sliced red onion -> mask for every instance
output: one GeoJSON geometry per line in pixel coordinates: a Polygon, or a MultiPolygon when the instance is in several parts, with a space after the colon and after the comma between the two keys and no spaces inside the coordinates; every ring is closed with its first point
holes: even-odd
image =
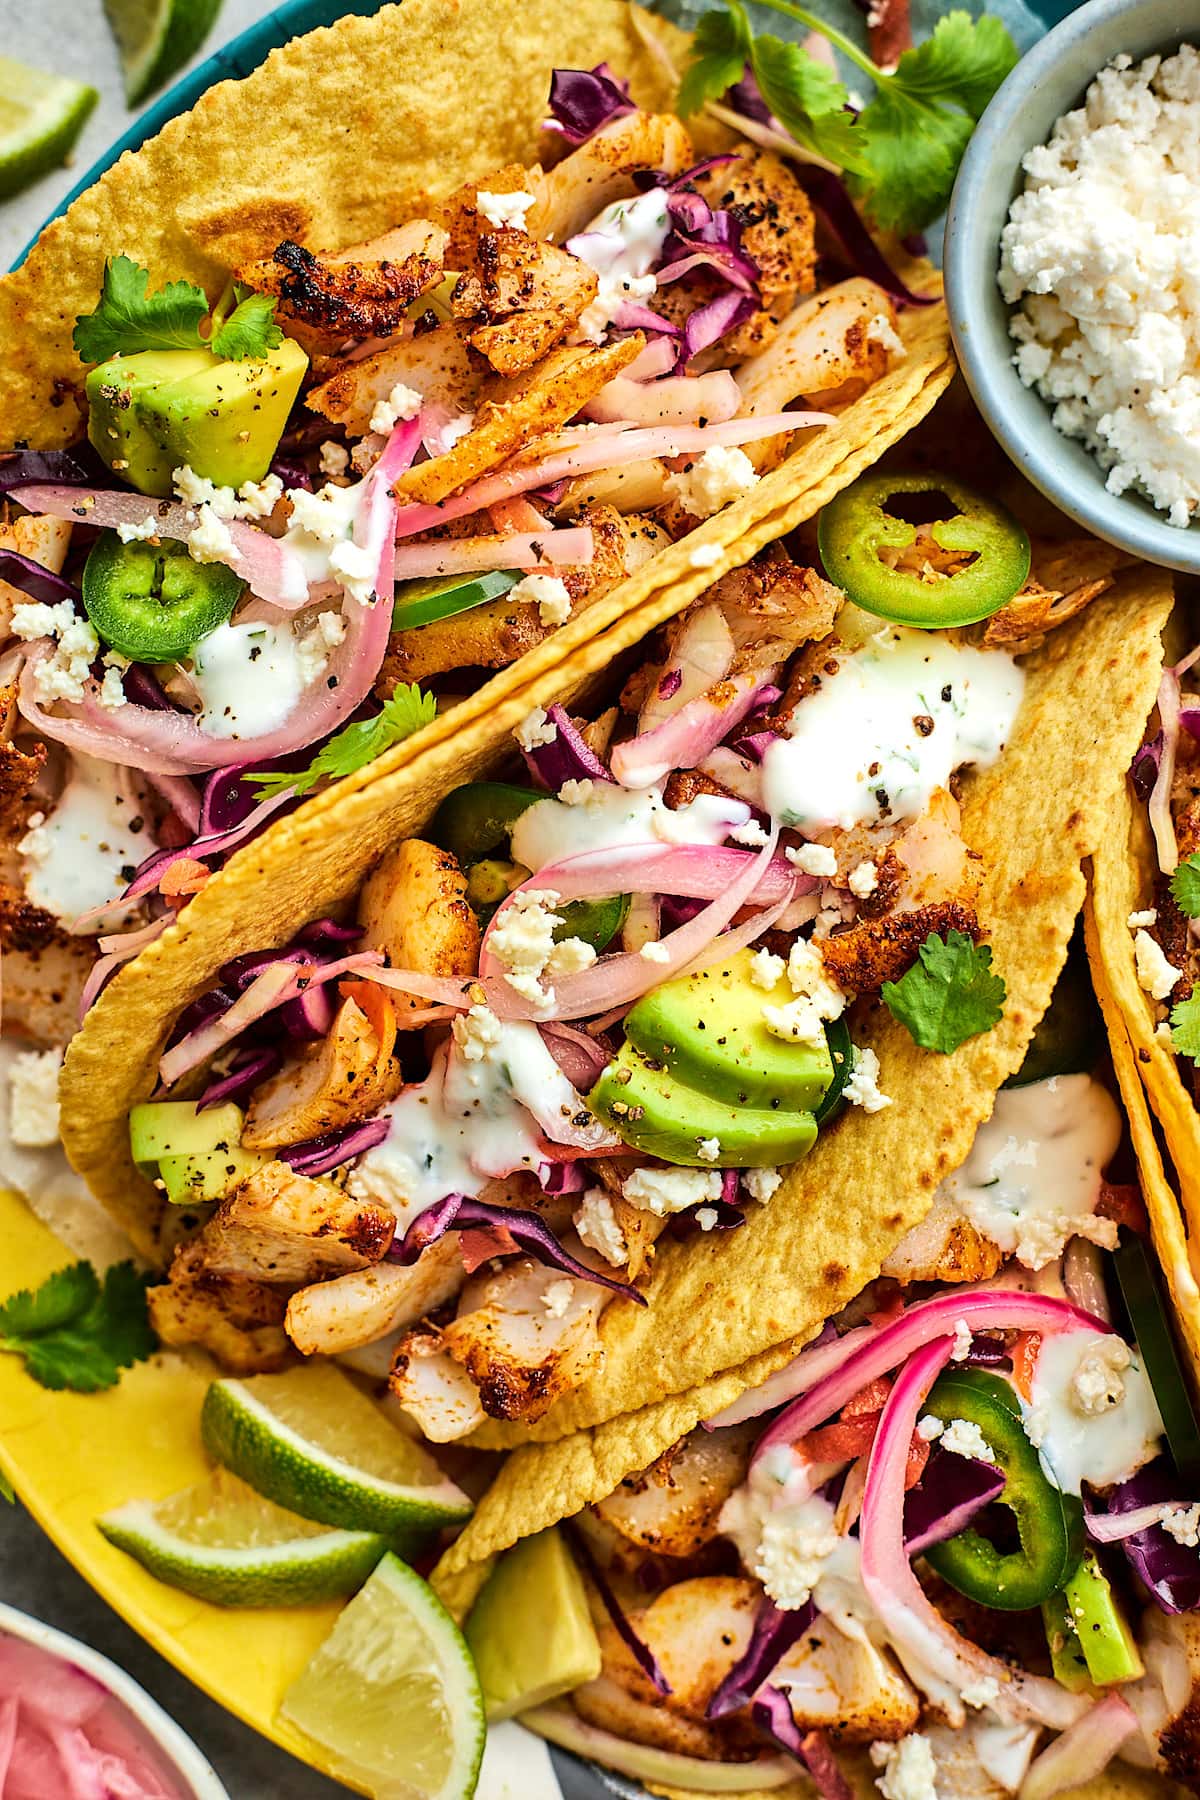
{"type": "Polygon", "coordinates": [[[540,490],[564,478],[611,469],[648,458],[699,453],[713,445],[738,446],[799,429],[835,423],[833,414],[804,410],[791,410],[769,415],[735,419],[702,427],[666,426],[607,433],[603,427],[593,427],[584,438],[562,451],[519,463],[480,479],[441,503],[413,503],[399,508],[396,525],[398,538],[407,538],[480,510],[516,493],[540,490]]]}
{"type": "MultiPolygon", "coordinates": [[[[1154,1523],[1120,1538],[1121,1548],[1132,1569],[1146,1587],[1157,1608],[1168,1614],[1200,1610],[1200,1550],[1179,1543],[1160,1523],[1154,1523]]],[[[1186,1508],[1189,1503],[1179,1491],[1178,1479],[1165,1458],[1159,1458],[1110,1490],[1106,1496],[1108,1514],[1085,1513],[1089,1533],[1095,1537],[1101,1522],[1124,1515],[1139,1514],[1168,1502],[1186,1508]]]]}
{"type": "Polygon", "coordinates": [[[614,776],[625,786],[639,788],[650,786],[672,770],[692,770],[760,701],[760,696],[771,685],[762,672],[747,671],[722,681],[718,691],[725,697],[718,701],[706,694],[687,702],[661,724],[614,747],[611,758],[614,776]]]}
{"type": "MultiPolygon", "coordinates": [[[[946,1292],[907,1308],[891,1325],[861,1327],[819,1352],[805,1352],[786,1372],[799,1396],[777,1416],[755,1447],[754,1462],[777,1443],[792,1444],[836,1413],[868,1383],[894,1371],[900,1363],[946,1333],[955,1335],[959,1326],[1036,1331],[1046,1334],[1083,1329],[1111,1332],[1111,1326],[1063,1300],[1017,1291],[989,1289],[962,1293],[946,1292]],[[818,1356],[822,1358],[820,1379],[812,1380],[818,1356]]],[[[756,1415],[743,1410],[742,1418],[756,1415]]],[[[776,1386],[773,1403],[779,1404],[776,1386]]]]}
{"type": "Polygon", "coordinates": [[[336,1002],[325,985],[309,987],[280,1007],[278,1018],[280,1028],[287,1037],[302,1043],[319,1041],[325,1038],[332,1028],[336,1014],[336,1002]]]}
{"type": "Polygon", "coordinates": [[[1119,1693],[1112,1692],[1092,1706],[1044,1750],[1032,1763],[1020,1788],[1020,1800],[1050,1800],[1062,1793],[1076,1790],[1100,1775],[1130,1736],[1139,1730],[1139,1722],[1133,1710],[1119,1693]]]}
{"type": "Polygon", "coordinates": [[[661,342],[679,335],[679,327],[640,303],[626,300],[620,302],[613,316],[613,326],[620,331],[640,330],[652,334],[659,334],[661,342]]]}
{"type": "Polygon", "coordinates": [[[294,797],[289,790],[258,803],[236,828],[207,837],[200,836],[190,844],[156,851],[140,865],[121,899],[128,900],[144,895],[157,889],[166,870],[180,860],[206,861],[211,858],[227,856],[232,850],[258,833],[266,824],[269,818],[283,807],[292,803],[294,797]]]}
{"type": "Polygon", "coordinates": [[[540,1027],[543,1039],[558,1065],[574,1088],[584,1094],[593,1086],[610,1059],[610,1054],[606,1045],[586,1033],[557,1022],[551,1022],[540,1027]]]}
{"type": "Polygon", "coordinates": [[[636,111],[630,95],[628,82],[618,76],[605,61],[590,70],[556,69],[552,72],[549,100],[551,117],[544,122],[544,128],[562,136],[573,146],[580,145],[613,120],[636,111]]]}
{"type": "Polygon", "coordinates": [[[700,375],[679,374],[649,381],[637,381],[622,373],[613,377],[585,407],[586,416],[601,422],[621,421],[644,426],[680,423],[695,426],[734,419],[742,407],[742,395],[731,372],[719,368],[700,375]]]}
{"type": "Polygon", "coordinates": [[[587,567],[594,559],[594,538],[590,527],[565,527],[522,533],[454,539],[436,539],[426,543],[402,544],[394,552],[394,577],[397,581],[468,572],[518,568],[532,570],[551,567],[587,567]]]}
{"type": "Polygon", "coordinates": [[[330,917],[323,917],[303,925],[293,941],[297,945],[311,946],[327,952],[336,946],[344,946],[358,941],[363,936],[363,928],[356,924],[344,924],[330,917]]]}
{"type": "MultiPolygon", "coordinates": [[[[911,1443],[920,1410],[936,1378],[951,1358],[955,1341],[951,1334],[927,1343],[908,1358],[889,1395],[871,1451],[860,1521],[862,1582],[877,1618],[903,1663],[920,1669],[920,1685],[955,1727],[965,1721],[963,1690],[985,1679],[994,1684],[996,1697],[989,1703],[1002,1719],[1038,1722],[1064,1732],[1087,1708],[1089,1702],[1046,1677],[1029,1675],[985,1653],[946,1622],[929,1601],[912,1571],[904,1541],[904,1485],[911,1443]]],[[[960,1305],[977,1296],[960,1296],[960,1305]]],[[[942,1328],[953,1334],[952,1322],[942,1328]]]]}
{"type": "Polygon", "coordinates": [[[523,752],[525,760],[531,772],[554,794],[568,780],[587,779],[612,783],[614,778],[599,757],[591,750],[581,732],[561,705],[555,704],[546,709],[546,721],[556,727],[556,734],[552,741],[523,752]]]}
{"type": "Polygon", "coordinates": [[[276,1073],[282,1064],[282,1054],[276,1047],[268,1046],[241,1054],[226,1074],[208,1082],[197,1102],[197,1111],[232,1101],[239,1101],[251,1092],[261,1083],[276,1073]]]}
{"type": "Polygon", "coordinates": [[[808,1392],[829,1375],[837,1371],[859,1347],[876,1337],[878,1328],[868,1324],[856,1327],[839,1337],[831,1323],[827,1323],[818,1337],[804,1348],[793,1361],[704,1423],[706,1430],[716,1430],[764,1415],[808,1392]]]}
{"type": "Polygon", "coordinates": [[[749,1703],[786,1653],[810,1627],[818,1615],[816,1607],[811,1599],[799,1608],[788,1610],[779,1609],[764,1592],[757,1610],[748,1647],[716,1689],[706,1709],[705,1718],[716,1720],[740,1710],[749,1703]]]}
{"type": "Polygon", "coordinates": [[[637,1633],[620,1604],[608,1580],[581,1534],[572,1526],[570,1530],[572,1549],[595,1588],[617,1634],[657,1692],[664,1696],[670,1695],[673,1690],[651,1649],[637,1633]]]}
{"type": "Polygon", "coordinates": [[[88,485],[91,479],[86,470],[68,453],[59,451],[45,452],[22,450],[0,454],[0,495],[7,495],[15,489],[31,484],[88,485]]]}
{"type": "Polygon", "coordinates": [[[1181,705],[1180,681],[1172,668],[1162,671],[1157,699],[1160,721],[1161,752],[1148,804],[1148,815],[1155,843],[1160,871],[1165,874],[1173,873],[1178,863],[1178,847],[1170,803],[1176,759],[1181,705]]]}
{"type": "Polygon", "coordinates": [[[94,1003],[109,980],[123,965],[163,934],[172,921],[174,915],[167,913],[136,931],[99,941],[105,951],[91,967],[80,997],[78,1015],[81,1021],[94,1003]]]}
{"type": "Polygon", "coordinates": [[[495,1205],[455,1192],[421,1212],[409,1226],[402,1241],[388,1252],[389,1257],[407,1267],[417,1262],[422,1252],[451,1230],[459,1231],[475,1227],[504,1226],[521,1248],[541,1262],[579,1280],[602,1286],[645,1307],[647,1299],[632,1285],[588,1267],[567,1253],[543,1218],[536,1212],[495,1205]]]}
{"type": "Polygon", "coordinates": [[[78,587],[64,577],[32,559],[10,549],[0,548],[0,578],[35,602],[54,605],[66,599],[81,605],[81,596],[78,587]]]}
{"type": "MultiPolygon", "coordinates": [[[[1063,1285],[1068,1298],[1083,1310],[1111,1322],[1111,1313],[1104,1273],[1104,1258],[1100,1247],[1084,1237],[1075,1236],[1067,1243],[1062,1266],[1063,1285]]],[[[1140,1204],[1140,1193],[1136,1197],[1140,1204]]]]}
{"type": "Polygon", "coordinates": [[[544,1193],[558,1195],[584,1192],[588,1184],[577,1162],[573,1160],[568,1161],[549,1156],[539,1165],[538,1178],[544,1193]]]}
{"type": "Polygon", "coordinates": [[[904,1537],[906,1554],[912,1559],[927,1548],[961,1533],[979,1511],[1002,1493],[1006,1484],[1004,1473],[991,1464],[944,1451],[934,1446],[919,1484],[907,1492],[904,1503],[904,1537]]]}
{"type": "Polygon", "coordinates": [[[311,1178],[323,1175],[359,1156],[386,1139],[390,1130],[390,1118],[380,1117],[332,1131],[305,1142],[274,1150],[274,1156],[286,1163],[298,1174],[311,1178]]]}
{"type": "Polygon", "coordinates": [[[751,1717],[764,1733],[800,1762],[809,1775],[821,1800],[854,1800],[853,1792],[841,1771],[823,1733],[815,1729],[802,1733],[795,1723],[786,1694],[778,1688],[768,1685],[760,1690],[751,1707],[751,1717]]]}
{"type": "Polygon", "coordinates": [[[792,172],[840,245],[845,259],[853,271],[871,280],[903,305],[924,307],[938,303],[936,296],[918,294],[908,287],[890,265],[860,217],[842,178],[832,171],[807,161],[797,161],[792,166],[792,172]]]}

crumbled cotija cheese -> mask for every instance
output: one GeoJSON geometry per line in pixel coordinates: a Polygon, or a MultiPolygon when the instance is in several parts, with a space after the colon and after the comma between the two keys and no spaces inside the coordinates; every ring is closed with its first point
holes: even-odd
{"type": "Polygon", "coordinates": [[[1200,501],[1200,53],[1188,44],[1166,60],[1153,56],[1136,66],[1123,54],[1096,77],[1081,108],[1058,119],[1049,143],[1025,156],[1026,187],[1013,203],[1003,235],[999,282],[1006,301],[1020,303],[1010,325],[1020,377],[1052,405],[1056,428],[1084,442],[1108,471],[1107,486],[1116,495],[1136,485],[1179,527],[1187,526],[1200,501]]]}

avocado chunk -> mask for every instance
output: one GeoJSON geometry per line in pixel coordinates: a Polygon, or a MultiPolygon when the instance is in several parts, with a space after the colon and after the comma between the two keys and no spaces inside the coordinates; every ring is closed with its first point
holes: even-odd
{"type": "Polygon", "coordinates": [[[749,1107],[714,1098],[682,1083],[671,1071],[646,1057],[627,1042],[600,1075],[588,1098],[589,1107],[632,1147],[676,1165],[700,1167],[770,1167],[799,1160],[809,1150],[818,1133],[812,1112],[768,1107],[749,1107]],[[716,1142],[716,1155],[701,1155],[700,1145],[716,1142]]]}
{"type": "Polygon", "coordinates": [[[195,1102],[148,1102],[132,1107],[130,1115],[130,1139],[132,1159],[145,1176],[162,1182],[168,1199],[175,1204],[196,1204],[219,1200],[269,1158],[260,1153],[242,1150],[240,1142],[245,1115],[232,1103],[199,1112],[195,1102]]]}
{"type": "Polygon", "coordinates": [[[204,350],[147,351],[113,358],[92,370],[86,378],[90,441],[106,464],[139,491],[157,497],[171,497],[173,470],[185,464],[217,485],[236,487],[265,477],[307,368],[307,357],[298,344],[286,337],[263,357],[234,362],[204,350]]]}
{"type": "Polygon", "coordinates": [[[519,1543],[501,1557],[474,1605],[465,1625],[465,1637],[477,1668],[489,1722],[503,1719],[552,1699],[598,1677],[601,1667],[601,1653],[584,1586],[561,1532],[553,1527],[519,1543]]]}
{"type": "Polygon", "coordinates": [[[1091,1678],[1078,1633],[1063,1591],[1059,1590],[1042,1602],[1042,1616],[1055,1678],[1071,1693],[1085,1691],[1091,1684],[1091,1678]]]}
{"type": "Polygon", "coordinates": [[[817,1046],[781,1039],[767,1030],[763,1017],[764,1005],[785,1006],[795,998],[785,975],[769,992],[751,980],[753,952],[747,948],[698,972],[663,984],[637,1002],[625,1019],[626,1037],[645,1058],[661,1063],[682,1083],[729,1105],[811,1112],[819,1106],[835,1073],[826,1041],[817,1046]]]}
{"type": "Polygon", "coordinates": [[[1139,1679],[1145,1670],[1133,1636],[1093,1549],[1086,1549],[1078,1568],[1065,1584],[1062,1590],[1066,1611],[1073,1623],[1091,1680],[1098,1687],[1139,1679]]]}

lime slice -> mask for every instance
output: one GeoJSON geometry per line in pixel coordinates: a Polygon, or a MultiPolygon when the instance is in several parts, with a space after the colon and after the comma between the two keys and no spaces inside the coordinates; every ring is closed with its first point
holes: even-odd
{"type": "Polygon", "coordinates": [[[105,0],[105,8],[118,45],[124,75],[127,104],[132,108],[165,83],[198,50],[213,25],[220,10],[221,0],[105,0]]]}
{"type": "Polygon", "coordinates": [[[84,123],[99,97],[94,88],[0,56],[0,199],[17,193],[42,175],[65,163],[84,123]]]}
{"type": "Polygon", "coordinates": [[[352,1593],[362,1584],[386,1548],[383,1538],[369,1533],[331,1530],[283,1510],[226,1471],[220,1469],[206,1481],[158,1502],[133,1500],[97,1520],[101,1533],[162,1581],[218,1605],[243,1607],[303,1605],[352,1593]]]}
{"type": "Polygon", "coordinates": [[[485,1718],[478,1678],[462,1635],[427,1583],[390,1553],[339,1617],[328,1639],[284,1697],[280,1714],[323,1748],[340,1776],[387,1800],[467,1800],[474,1792],[485,1741],[485,1718]]]}
{"type": "Polygon", "coordinates": [[[280,1374],[216,1381],[209,1387],[202,1413],[202,1434],[211,1455],[273,1501],[307,1518],[349,1530],[383,1533],[397,1546],[410,1550],[442,1526],[465,1521],[472,1509],[471,1502],[419,1444],[405,1436],[343,1372],[328,1364],[316,1363],[280,1374]]]}

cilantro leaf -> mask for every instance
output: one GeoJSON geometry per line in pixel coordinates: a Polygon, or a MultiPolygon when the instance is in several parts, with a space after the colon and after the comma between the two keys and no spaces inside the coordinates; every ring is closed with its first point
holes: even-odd
{"type": "Polygon", "coordinates": [[[350,724],[323,746],[306,770],[298,772],[251,772],[246,778],[259,783],[254,796],[260,801],[290,790],[298,797],[305,795],[322,779],[339,779],[356,772],[436,718],[436,699],[413,684],[399,684],[376,717],[350,724]]]}
{"type": "Polygon", "coordinates": [[[209,348],[219,356],[238,361],[250,356],[260,357],[280,343],[283,333],[274,320],[275,298],[234,285],[213,311],[211,338],[203,336],[199,326],[209,312],[209,302],[202,288],[185,281],[171,282],[150,294],[149,272],[125,255],[106,260],[101,299],[95,312],[77,317],[72,343],[83,362],[100,364],[116,354],[129,355],[148,350],[209,348]]]}
{"type": "Polygon", "coordinates": [[[1006,989],[1003,979],[991,971],[992,952],[989,946],[978,946],[963,933],[952,929],[944,939],[932,932],[918,950],[918,961],[897,982],[885,982],[880,989],[883,1001],[920,1047],[948,1055],[970,1038],[994,1027],[1000,1021],[1006,989]]]}
{"type": "Polygon", "coordinates": [[[689,117],[708,101],[716,100],[742,78],[745,66],[751,60],[752,34],[746,11],[736,0],[727,0],[727,10],[705,13],[697,23],[692,42],[693,59],[683,77],[679,90],[677,105],[680,116],[689,117]]]}
{"type": "Polygon", "coordinates": [[[1194,1060],[1200,1060],[1200,991],[1174,1006],[1170,1015],[1172,1043],[1176,1051],[1194,1060]]]}
{"type": "Polygon", "coordinates": [[[848,91],[836,73],[799,45],[767,34],[754,39],[751,61],[756,80],[768,107],[797,142],[848,169],[864,169],[868,166],[858,143],[861,136],[853,114],[847,110],[848,91]]]}
{"type": "Polygon", "coordinates": [[[1180,862],[1170,880],[1170,891],[1180,911],[1189,918],[1200,917],[1200,851],[1180,862]]]}
{"type": "Polygon", "coordinates": [[[0,1350],[22,1355],[28,1374],[48,1389],[93,1392],[116,1385],[122,1369],[151,1355],[157,1342],[149,1322],[145,1294],[150,1277],[139,1273],[129,1261],[108,1269],[102,1286],[90,1264],[82,1261],[55,1272],[36,1291],[22,1290],[0,1305],[0,1350]]]}
{"type": "Polygon", "coordinates": [[[903,53],[894,74],[880,78],[877,94],[859,116],[859,129],[865,134],[866,169],[856,172],[855,190],[879,226],[903,234],[925,228],[945,207],[963,154],[979,116],[1018,59],[1018,51],[1002,21],[986,13],[976,22],[964,11],[943,14],[929,40],[903,53]]]}
{"type": "Polygon", "coordinates": [[[283,334],[275,319],[276,297],[269,295],[256,293],[239,285],[233,286],[232,297],[234,304],[227,317],[219,307],[214,313],[210,345],[215,354],[237,362],[251,356],[260,358],[280,344],[283,334]]]}
{"type": "Polygon", "coordinates": [[[184,281],[172,282],[149,294],[149,272],[124,254],[106,260],[100,304],[93,313],[78,316],[73,334],[73,344],[82,361],[99,364],[116,354],[132,354],[147,350],[206,347],[198,327],[210,308],[203,289],[184,281]]]}

